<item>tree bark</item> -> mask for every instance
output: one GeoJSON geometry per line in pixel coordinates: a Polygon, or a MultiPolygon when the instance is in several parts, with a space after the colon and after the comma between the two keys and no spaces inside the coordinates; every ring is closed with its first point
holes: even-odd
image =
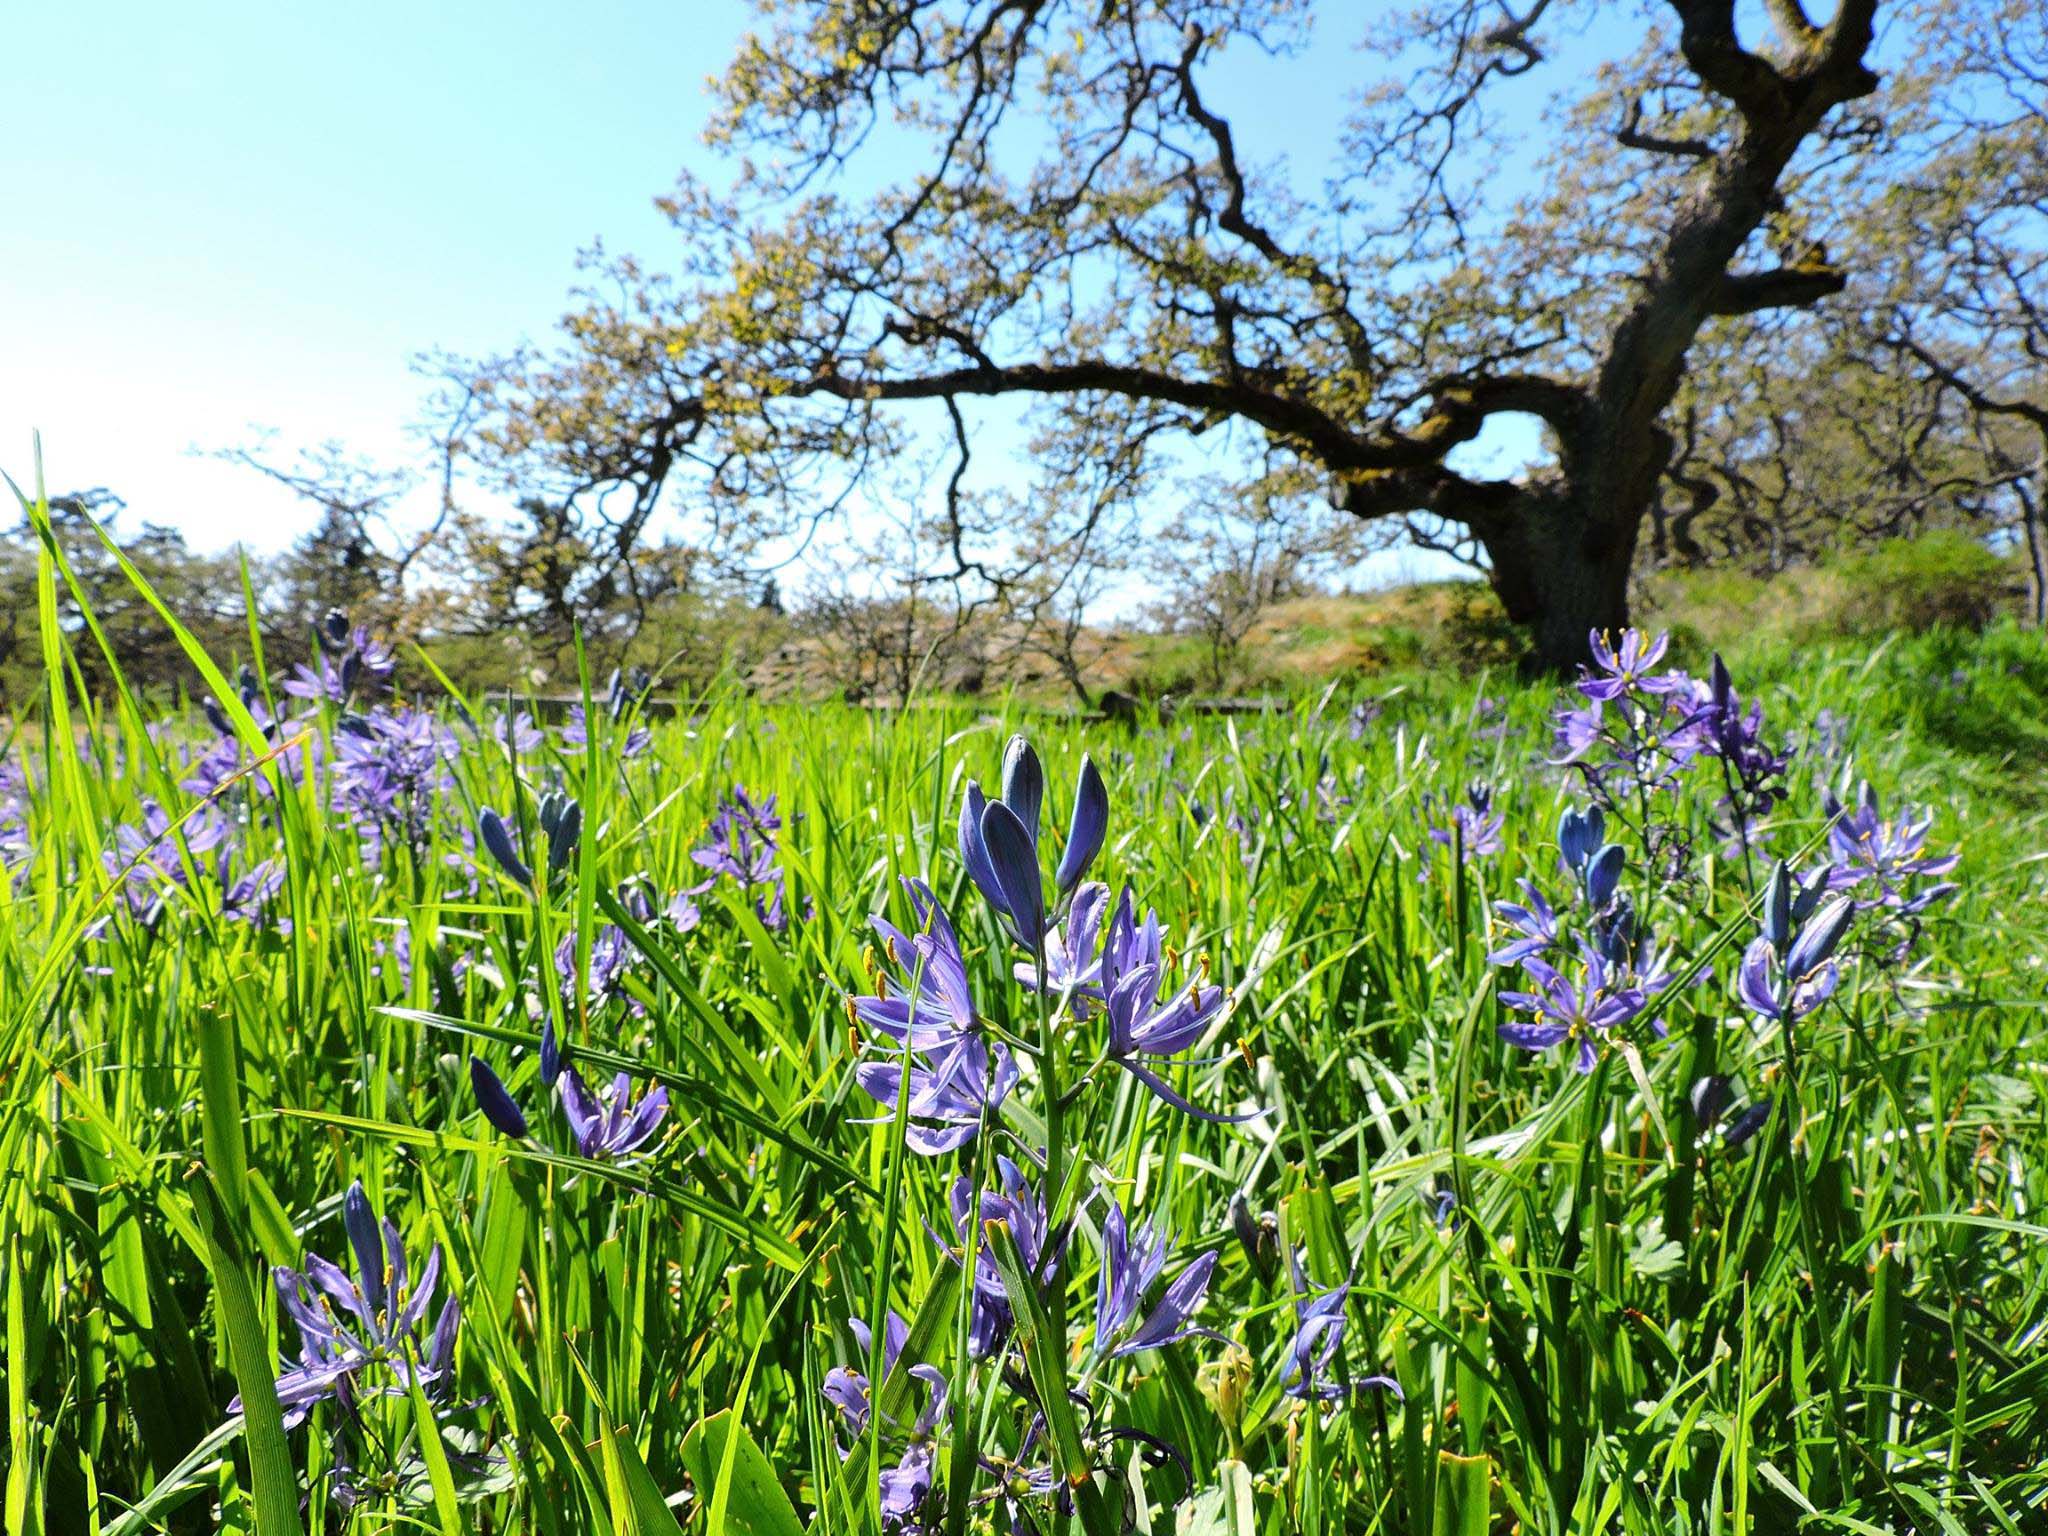
{"type": "Polygon", "coordinates": [[[1479,534],[1488,556],[1491,582],[1508,618],[1528,632],[1531,642],[1528,665],[1541,672],[1566,673],[1588,660],[1591,632],[1616,632],[1630,624],[1628,592],[1639,529],[1650,504],[1645,496],[1622,508],[1604,498],[1597,486],[1571,485],[1532,493],[1497,523],[1490,522],[1479,534]]]}
{"type": "Polygon", "coordinates": [[[2022,529],[2029,560],[2029,618],[2036,629],[2048,629],[2048,546],[2048,539],[2044,539],[2043,520],[2048,514],[2048,423],[2039,425],[2040,442],[2033,470],[2034,484],[2031,494],[2021,486],[2022,529]]]}

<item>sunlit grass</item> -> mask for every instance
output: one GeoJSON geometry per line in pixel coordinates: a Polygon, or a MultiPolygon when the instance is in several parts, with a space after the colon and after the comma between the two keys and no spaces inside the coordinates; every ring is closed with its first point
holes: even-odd
{"type": "MultiPolygon", "coordinates": [[[[1116,1072],[1074,1101],[1063,1134],[1083,1178],[1179,1237],[1178,1257],[1221,1255],[1199,1337],[1097,1374],[1102,1411],[1179,1453],[1145,1469],[1132,1516],[1158,1531],[1697,1532],[1784,1528],[1812,1509],[1819,1529],[2038,1529],[2048,1406],[2044,919],[2038,712],[2048,672],[2039,641],[2016,634],[1748,656],[1737,675],[1801,752],[1771,842],[1789,855],[1823,832],[1821,782],[1870,778],[1892,804],[1928,803],[1962,881],[1896,969],[1865,952],[1830,1008],[1806,1021],[1796,1162],[1764,1167],[1759,1226],[1732,1228],[1757,1161],[1694,1134],[1686,1106],[1705,1051],[1755,1094],[1781,1083],[1777,1042],[1742,1019],[1730,989],[1753,892],[1703,831],[1716,787],[1693,785],[1676,817],[1702,834],[1686,880],[1641,882],[1646,907],[1683,962],[1734,938],[1669,1004],[1638,1081],[1617,1054],[1592,1079],[1500,1043],[1487,907],[1525,874],[1555,886],[1553,832],[1571,781],[1548,765],[1550,686],[1416,677],[1358,734],[1342,691],[1249,718],[1094,728],[1012,709],[764,707],[726,688],[659,722],[645,754],[621,758],[622,726],[509,752],[403,659],[408,702],[441,710],[458,748],[421,845],[366,853],[320,774],[296,781],[273,756],[201,808],[178,781],[212,733],[192,710],[79,695],[67,659],[93,637],[47,626],[47,702],[17,728],[9,756],[27,773],[20,867],[0,891],[0,1219],[4,1225],[8,1531],[404,1528],[498,1531],[862,1529],[875,1515],[864,1483],[832,1495],[846,1436],[819,1394],[828,1368],[857,1361],[846,1320],[902,1311],[921,1355],[961,1383],[940,1232],[956,1160],[916,1157],[855,1085],[845,993],[868,991],[869,913],[908,920],[897,877],[928,877],[960,927],[980,1009],[1027,1040],[1038,1016],[953,846],[965,779],[993,780],[1009,732],[1027,730],[1045,762],[1056,820],[1085,748],[1104,770],[1113,811],[1097,877],[1131,885],[1235,999],[1206,1059],[1175,1080],[1198,1103],[1269,1110],[1241,1128],[1193,1122],[1116,1072]],[[260,1401],[276,1353],[296,1354],[263,1266],[346,1256],[340,1197],[357,1180],[418,1254],[439,1242],[464,1319],[450,1414],[415,1394],[374,1400],[364,1424],[394,1470],[349,1511],[335,1500],[332,1403],[288,1433],[260,1401]],[[556,965],[580,975],[628,883],[662,899],[704,878],[690,854],[733,785],[778,797],[789,929],[773,934],[728,883],[700,894],[696,927],[645,924],[620,993],[596,1005],[556,965]],[[287,872],[269,924],[233,921],[195,852],[151,922],[131,913],[105,855],[145,803],[230,821],[238,867],[276,856],[287,872]],[[534,1055],[547,1019],[590,1068],[666,1084],[672,1106],[654,1157],[618,1167],[568,1157],[534,1055]],[[1240,1246],[1228,1212],[1239,1191],[1318,1286],[1353,1284],[1342,1373],[1400,1382],[1314,1413],[1279,1391],[1295,1300],[1287,1273],[1240,1246]],[[555,786],[583,801],[578,853],[529,893],[473,847],[479,809],[524,819],[555,786]],[[1461,877],[1425,836],[1424,807],[1477,778],[1496,787],[1506,846],[1461,877]],[[489,1060],[537,1127],[528,1145],[494,1133],[470,1095],[469,1055],[489,1060]],[[1821,1220],[1818,1278],[1795,1235],[1801,1207],[1821,1220]],[[253,1393],[245,1435],[225,1409],[253,1393]]],[[[1021,1389],[982,1377],[977,1417],[991,1457],[1014,1451],[1029,1419],[1021,1389]]],[[[1081,1366],[1096,1277],[1092,1205],[1070,1250],[1071,1369],[1081,1366]]],[[[1038,1132],[1029,1070],[1011,1125],[1038,1132]]],[[[194,692],[235,693],[226,656],[194,692]]],[[[279,746],[236,712],[250,755],[279,746]]],[[[331,707],[299,728],[330,739],[331,707]]],[[[46,560],[46,615],[63,574],[46,560]]]]}

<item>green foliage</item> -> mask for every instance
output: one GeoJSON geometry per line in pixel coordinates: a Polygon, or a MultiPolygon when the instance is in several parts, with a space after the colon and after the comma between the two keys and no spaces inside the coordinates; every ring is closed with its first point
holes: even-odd
{"type": "Polygon", "coordinates": [[[1922,630],[1943,626],[1981,630],[2012,605],[2017,585],[2013,568],[1979,541],[1959,532],[1934,530],[1916,539],[1891,539],[1839,563],[1837,570],[1845,588],[1838,619],[1847,633],[1880,635],[1897,629],[1922,630]]]}
{"type": "MultiPolygon", "coordinates": [[[[1118,1074],[1072,1102],[1064,1134],[1079,1185],[1102,1187],[1220,1263],[1202,1322],[1225,1336],[1102,1367],[1078,1347],[1096,1274],[1093,1216],[1078,1223],[1067,1308],[1026,1309],[1030,1374],[1045,1397],[1086,1378],[1111,1420],[1171,1442],[1189,1462],[1138,1467],[1149,1531],[1683,1533],[1790,1528],[1811,1505],[1843,1529],[2024,1529],[2041,1517],[2048,1432],[2048,1097],[2039,1078],[2048,940],[2037,763],[2048,660],[2038,637],[2001,625],[1986,632],[1731,650],[1741,684],[1802,747],[1776,836],[1796,848],[1822,831],[1821,781],[1868,775],[1895,805],[1934,804],[1937,842],[1962,848],[1961,893],[1933,911],[1897,984],[1866,954],[1805,1042],[1796,1088],[1729,996],[1727,938],[1747,935],[1751,888],[1703,830],[1719,789],[1695,784],[1680,814],[1703,837],[1703,877],[1646,893],[1650,919],[1692,965],[1636,1075],[1612,1057],[1593,1080],[1499,1042],[1488,905],[1524,875],[1555,886],[1551,831],[1570,784],[1546,766],[1551,688],[1419,671],[1357,739],[1343,697],[1128,734],[1028,712],[770,705],[721,686],[627,760],[614,729],[583,753],[553,737],[514,760],[484,732],[465,741],[422,844],[366,851],[325,774],[275,795],[243,780],[219,799],[252,853],[285,861],[284,928],[229,921],[198,870],[140,922],[100,853],[147,797],[184,812],[180,759],[207,735],[192,713],[94,708],[67,664],[92,639],[55,627],[50,691],[10,755],[30,767],[26,853],[0,895],[0,1248],[5,1270],[8,1529],[288,1527],[270,1412],[230,1425],[227,1400],[295,1341],[274,1319],[255,1257],[344,1256],[337,1197],[357,1179],[419,1254],[438,1242],[465,1313],[453,1399],[485,1405],[451,1424],[418,1392],[365,1404],[400,1470],[351,1513],[332,1497],[332,1403],[284,1438],[312,1530],[721,1531],[872,1530],[866,1439],[851,1448],[818,1394],[830,1366],[867,1367],[845,1325],[899,1309],[912,1339],[877,1400],[903,1423],[925,1399],[907,1360],[958,1372],[954,1273],[923,1228],[945,1231],[951,1162],[916,1157],[853,1084],[844,992],[863,991],[869,912],[902,914],[897,875],[928,874],[964,936],[978,1007],[1008,1033],[1030,1033],[1035,1010],[951,849],[961,777],[993,778],[1006,731],[1028,728],[1060,786],[1089,749],[1109,778],[1113,828],[1104,860],[1235,997],[1226,1028],[1176,1085],[1211,1106],[1255,1098],[1271,1113],[1245,1128],[1188,1121],[1118,1074]],[[669,1088],[669,1131],[644,1165],[589,1162],[491,1132],[468,1093],[463,1058],[486,1056],[539,1127],[554,1121],[533,1054],[544,1013],[589,1067],[669,1088]],[[690,852],[733,782],[781,797],[788,931],[711,892],[689,932],[635,919],[614,893],[631,878],[664,895],[701,879],[690,852]],[[1296,1300],[1288,1275],[1237,1246],[1227,1212],[1241,1189],[1317,1288],[1352,1282],[1345,1373],[1392,1372],[1404,1392],[1305,1408],[1279,1389],[1296,1300]],[[515,815],[555,783],[583,798],[587,840],[532,896],[482,867],[465,837],[482,805],[515,815]],[[1689,1130],[1686,1090],[1707,1064],[1798,1096],[1799,1162],[1736,1155],[1689,1130]],[[1423,805],[1479,776],[1498,786],[1505,846],[1460,874],[1425,839],[1423,805]],[[635,948],[622,993],[590,995],[590,934],[612,920],[635,948]],[[1821,1214],[1817,1267],[1797,1231],[1802,1210],[1821,1214]]],[[[993,1446],[1015,1447],[1027,1416],[1007,1386],[972,1405],[993,1446]]],[[[1088,1485],[1069,1529],[1116,1530],[1120,1484],[1088,1485]]],[[[1085,1466],[1090,1423],[1055,1411],[1048,1454],[1085,1466]]]]}

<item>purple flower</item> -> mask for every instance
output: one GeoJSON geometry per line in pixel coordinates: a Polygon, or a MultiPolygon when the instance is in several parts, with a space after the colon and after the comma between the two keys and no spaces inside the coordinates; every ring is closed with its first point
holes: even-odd
{"type": "Polygon", "coordinates": [[[1702,1130],[1709,1128],[1719,1120],[1729,1103],[1732,1079],[1724,1075],[1712,1074],[1697,1079],[1689,1093],[1689,1104],[1694,1123],[1702,1130]]]}
{"type": "Polygon", "coordinates": [[[1164,945],[1156,913],[1148,910],[1142,925],[1135,919],[1132,891],[1126,885],[1107,929],[1100,966],[1100,987],[1108,1029],[1107,1058],[1139,1080],[1157,1096],[1179,1110],[1213,1122],[1238,1123],[1262,1114],[1223,1115],[1194,1107],[1139,1058],[1167,1059],[1181,1054],[1197,1044],[1226,1005],[1227,995],[1221,987],[1206,985],[1206,963],[1180,990],[1165,994],[1164,945]]]}
{"type": "Polygon", "coordinates": [[[11,874],[25,866],[33,850],[29,827],[30,801],[28,780],[20,767],[10,758],[0,757],[0,869],[11,874]]]}
{"type": "Polygon", "coordinates": [[[429,841],[433,812],[441,797],[455,787],[447,766],[460,752],[456,740],[426,711],[401,708],[342,718],[334,732],[333,788],[340,805],[364,837],[365,857],[373,860],[388,835],[417,851],[429,841]]]}
{"type": "Polygon", "coordinates": [[[915,935],[904,933],[879,914],[869,919],[896,974],[881,976],[882,995],[852,998],[852,1006],[860,1021],[914,1050],[948,1050],[980,1028],[957,935],[929,886],[922,880],[907,877],[902,882],[911,899],[916,921],[915,935]]]}
{"type": "Polygon", "coordinates": [[[1144,1352],[1205,1332],[1188,1322],[1204,1301],[1217,1259],[1215,1252],[1204,1253],[1185,1268],[1140,1323],[1140,1306],[1163,1272],[1169,1244],[1150,1222],[1130,1232],[1120,1205],[1111,1198],[1103,1223],[1097,1307],[1093,1338],[1095,1351],[1113,1358],[1144,1352]]]}
{"type": "Polygon", "coordinates": [[[982,1191],[977,1209],[972,1181],[963,1175],[954,1180],[948,1197],[957,1247],[932,1234],[946,1258],[957,1264],[972,1252],[969,1354],[982,1360],[994,1354],[1009,1336],[1013,1321],[1011,1302],[998,1267],[984,1240],[985,1223],[1003,1221],[1015,1241],[1026,1278],[1042,1289],[1055,1281],[1064,1254],[1065,1232],[1054,1234],[1045,1204],[1014,1160],[999,1155],[995,1160],[996,1184],[982,1191]]]}
{"type": "Polygon", "coordinates": [[[104,851],[103,858],[109,874],[123,881],[123,896],[131,916],[145,925],[153,925],[163,912],[167,893],[188,888],[188,868],[179,846],[197,862],[199,856],[222,846],[227,836],[226,824],[210,811],[188,816],[174,834],[171,815],[157,802],[145,799],[141,805],[141,823],[120,825],[113,830],[114,847],[104,851]]]}
{"type": "MultiPolygon", "coordinates": [[[[1760,936],[1747,947],[1738,975],[1738,994],[1745,1005],[1758,1017],[1776,1020],[1784,1018],[1781,977],[1788,969],[1767,936],[1760,936]]],[[[1821,1005],[1835,991],[1839,981],[1838,967],[1830,960],[1802,972],[1792,972],[1791,1019],[1803,1018],[1821,1005]]]]}
{"type": "Polygon", "coordinates": [[[1784,1018],[1788,1000],[1792,1019],[1803,1018],[1834,992],[1839,977],[1832,958],[1853,919],[1857,906],[1845,896],[1820,903],[1821,885],[1818,879],[1796,890],[1787,865],[1778,862],[1764,896],[1763,931],[1747,948],[1738,977],[1738,993],[1755,1015],[1773,1019],[1784,1018]],[[1801,923],[1795,937],[1792,924],[1801,923]]]}
{"type": "MultiPolygon", "coordinates": [[[[587,748],[589,739],[587,723],[582,704],[569,705],[559,732],[563,743],[574,752],[584,752],[587,748]]],[[[629,760],[643,754],[651,744],[652,732],[646,725],[636,723],[627,729],[614,748],[618,757],[623,760],[629,760]]]]}
{"type": "Polygon", "coordinates": [[[492,739],[503,749],[520,756],[529,756],[540,748],[545,738],[529,713],[523,710],[510,714],[499,712],[492,716],[490,726],[492,739]]]}
{"type": "Polygon", "coordinates": [[[657,1086],[636,1103],[632,1099],[630,1075],[621,1070],[601,1097],[592,1094],[574,1067],[565,1067],[556,1082],[563,1110],[579,1155],[592,1160],[620,1160],[635,1152],[656,1132],[668,1106],[667,1088],[657,1086]]]}
{"type": "Polygon", "coordinates": [[[765,882],[773,876],[777,850],[777,836],[783,823],[776,809],[777,797],[772,794],[757,802],[744,786],[736,785],[721,800],[708,825],[704,842],[691,854],[694,861],[712,873],[749,885],[765,882]]]}
{"type": "MultiPolygon", "coordinates": [[[[1109,893],[1106,884],[1088,881],[1076,891],[1066,914],[1048,935],[1045,951],[1045,986],[1048,993],[1100,1002],[1101,957],[1098,951],[1109,893]]],[[[1038,976],[1035,962],[1021,961],[1014,965],[1015,978],[1027,988],[1037,988],[1038,976]]]]}
{"type": "MultiPolygon", "coordinates": [[[[985,1119],[992,1121],[1021,1075],[1008,1048],[972,1035],[961,1040],[934,1062],[912,1051],[908,1071],[906,1145],[925,1156],[938,1156],[958,1149],[974,1139],[985,1119]]],[[[879,1058],[860,1061],[854,1068],[857,1082],[864,1092],[893,1113],[906,1072],[899,1055],[898,1059],[879,1058]]]]}
{"type": "Polygon", "coordinates": [[[223,918],[248,924],[272,926],[279,934],[289,934],[292,925],[289,919],[273,916],[272,905],[285,884],[286,869],[282,859],[272,858],[258,862],[238,877],[230,878],[229,852],[223,847],[216,865],[216,874],[221,890],[221,909],[223,918]]]}
{"type": "Polygon", "coordinates": [[[1488,954],[1490,964],[1509,965],[1542,955],[1557,942],[1556,913],[1532,882],[1524,879],[1518,882],[1524,898],[1523,904],[1502,900],[1492,903],[1495,914],[1510,926],[1519,936],[1488,954]]]}
{"type": "Polygon", "coordinates": [[[1458,851],[1465,862],[1495,855],[1501,851],[1504,816],[1493,809],[1493,791],[1485,784],[1475,783],[1468,787],[1465,800],[1453,806],[1448,817],[1448,825],[1431,825],[1428,830],[1428,837],[1438,845],[1458,851]]]}
{"type": "Polygon", "coordinates": [[[1369,1376],[1349,1388],[1331,1375],[1345,1333],[1349,1283],[1341,1284],[1319,1294],[1311,1294],[1297,1255],[1290,1255],[1290,1266],[1296,1298],[1296,1329],[1286,1352],[1281,1388],[1286,1395],[1305,1400],[1335,1401],[1350,1395],[1351,1391],[1377,1386],[1401,1396],[1398,1384],[1388,1376],[1369,1376]]]}
{"type": "Polygon", "coordinates": [[[1020,1075],[1007,1046],[988,1043],[975,1008],[957,935],[929,887],[921,880],[905,879],[918,927],[908,935],[878,915],[871,919],[895,973],[879,972],[880,994],[848,999],[853,1015],[884,1038],[883,1054],[855,1064],[856,1081],[869,1096],[893,1112],[904,1086],[903,1052],[910,1053],[907,1144],[924,1155],[940,1155],[972,1141],[985,1117],[993,1117],[1020,1075]]]}
{"type": "MultiPolygon", "coordinates": [[[[857,1437],[866,1430],[870,1411],[869,1379],[857,1369],[841,1366],[827,1372],[820,1392],[840,1413],[852,1435],[857,1437]]],[[[884,1346],[881,1372],[885,1379],[893,1370],[909,1335],[909,1324],[899,1313],[892,1308],[886,1312],[884,1327],[884,1346]]],[[[867,1322],[849,1318],[848,1325],[855,1337],[863,1360],[872,1359],[873,1347],[872,1334],[867,1322]]]]}
{"type": "Polygon", "coordinates": [[[1669,636],[1661,633],[1653,639],[1632,628],[1623,630],[1617,646],[1598,630],[1589,633],[1589,643],[1594,659],[1594,668],[1586,673],[1577,687],[1588,700],[1613,701],[1635,691],[1657,694],[1671,693],[1687,685],[1679,674],[1652,675],[1668,650],[1669,636]]]}
{"type": "Polygon", "coordinates": [[[395,667],[395,655],[389,647],[372,639],[363,625],[338,633],[330,624],[324,634],[325,646],[314,658],[314,664],[295,666],[293,677],[282,684],[285,692],[295,697],[344,704],[359,688],[368,693],[387,692],[395,667]]]}
{"type": "MultiPolygon", "coordinates": [[[[356,1278],[317,1254],[307,1253],[304,1273],[279,1265],[273,1273],[283,1310],[300,1334],[300,1359],[279,1376],[276,1389],[289,1427],[301,1423],[316,1403],[331,1397],[350,1403],[362,1392],[360,1377],[374,1368],[391,1379],[378,1389],[384,1395],[403,1395],[415,1377],[431,1399],[446,1400],[452,1380],[452,1353],[460,1323],[460,1305],[452,1294],[443,1305],[428,1338],[418,1338],[438,1285],[442,1252],[434,1247],[416,1280],[409,1275],[407,1249],[395,1225],[377,1221],[359,1181],[343,1197],[343,1222],[355,1259],[356,1278]]],[[[229,1406],[230,1413],[240,1412],[239,1396],[229,1406]]]]}
{"type": "Polygon", "coordinates": [[[1889,820],[1882,815],[1875,791],[1867,781],[1861,785],[1854,809],[1845,809],[1830,795],[1826,809],[1835,819],[1829,835],[1834,867],[1829,877],[1830,889],[1841,891],[1874,884],[1878,894],[1863,905],[1882,905],[1908,915],[1916,914],[1958,888],[1947,881],[1908,896],[1904,887],[1908,880],[1948,873],[1958,865],[1959,854],[1928,855],[1925,848],[1933,817],[1929,813],[1909,811],[1889,820]]]}
{"type": "Polygon", "coordinates": [[[1567,1041],[1575,1043],[1574,1067],[1581,1073],[1591,1072],[1598,1059],[1599,1044],[1612,1032],[1623,1028],[1645,1009],[1647,998],[1641,987],[1617,984],[1604,957],[1595,949],[1581,953],[1582,975],[1575,981],[1541,960],[1525,959],[1523,968],[1537,986],[1533,992],[1502,992],[1501,1001],[1509,1007],[1535,1016],[1499,1025],[1498,1035],[1512,1045],[1531,1051],[1544,1051],[1567,1041]]]}
{"type": "MultiPolygon", "coordinates": [[[[614,997],[625,996],[633,1014],[644,1014],[644,1006],[626,990],[625,981],[637,959],[637,953],[621,928],[608,923],[600,925],[593,936],[583,999],[587,1010],[595,1010],[614,997]]],[[[565,1010],[573,1015],[577,1011],[576,966],[577,933],[573,928],[564,934],[555,951],[555,967],[565,1010]]]]}

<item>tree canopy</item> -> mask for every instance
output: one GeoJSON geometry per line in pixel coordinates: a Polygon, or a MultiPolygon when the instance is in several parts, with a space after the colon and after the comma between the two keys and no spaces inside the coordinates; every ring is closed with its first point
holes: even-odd
{"type": "MultiPolygon", "coordinates": [[[[704,512],[706,541],[731,552],[800,540],[853,503],[865,477],[935,429],[966,460],[974,402],[1012,396],[1030,406],[1041,447],[1084,442],[1150,463],[1183,438],[1223,438],[1256,475],[1360,518],[1473,551],[1546,662],[1570,662],[1593,627],[1623,623],[1639,533],[1679,445],[1668,416],[1702,332],[1731,320],[1817,303],[1846,284],[1825,252],[1845,175],[1884,135],[1872,52],[1877,0],[1846,0],[1816,19],[1796,0],[1773,0],[1755,37],[1731,0],[1619,6],[1556,0],[1437,0],[1358,32],[1353,8],[1268,0],[813,0],[768,4],[719,83],[711,140],[732,154],[727,183],[687,177],[663,203],[679,234],[673,270],[604,255],[555,349],[499,359],[478,370],[483,442],[502,470],[602,508],[611,546],[623,559],[667,493],[704,512]],[[1330,173],[1312,186],[1280,158],[1254,158],[1212,88],[1226,56],[1256,51],[1282,59],[1357,41],[1359,69],[1330,173]],[[1512,475],[1477,470],[1459,454],[1499,415],[1539,419],[1549,453],[1512,475]],[[1543,110],[1560,125],[1539,175],[1526,140],[1543,110]]],[[[1007,548],[972,544],[970,513],[954,506],[953,555],[1001,579],[1007,548]]]]}

